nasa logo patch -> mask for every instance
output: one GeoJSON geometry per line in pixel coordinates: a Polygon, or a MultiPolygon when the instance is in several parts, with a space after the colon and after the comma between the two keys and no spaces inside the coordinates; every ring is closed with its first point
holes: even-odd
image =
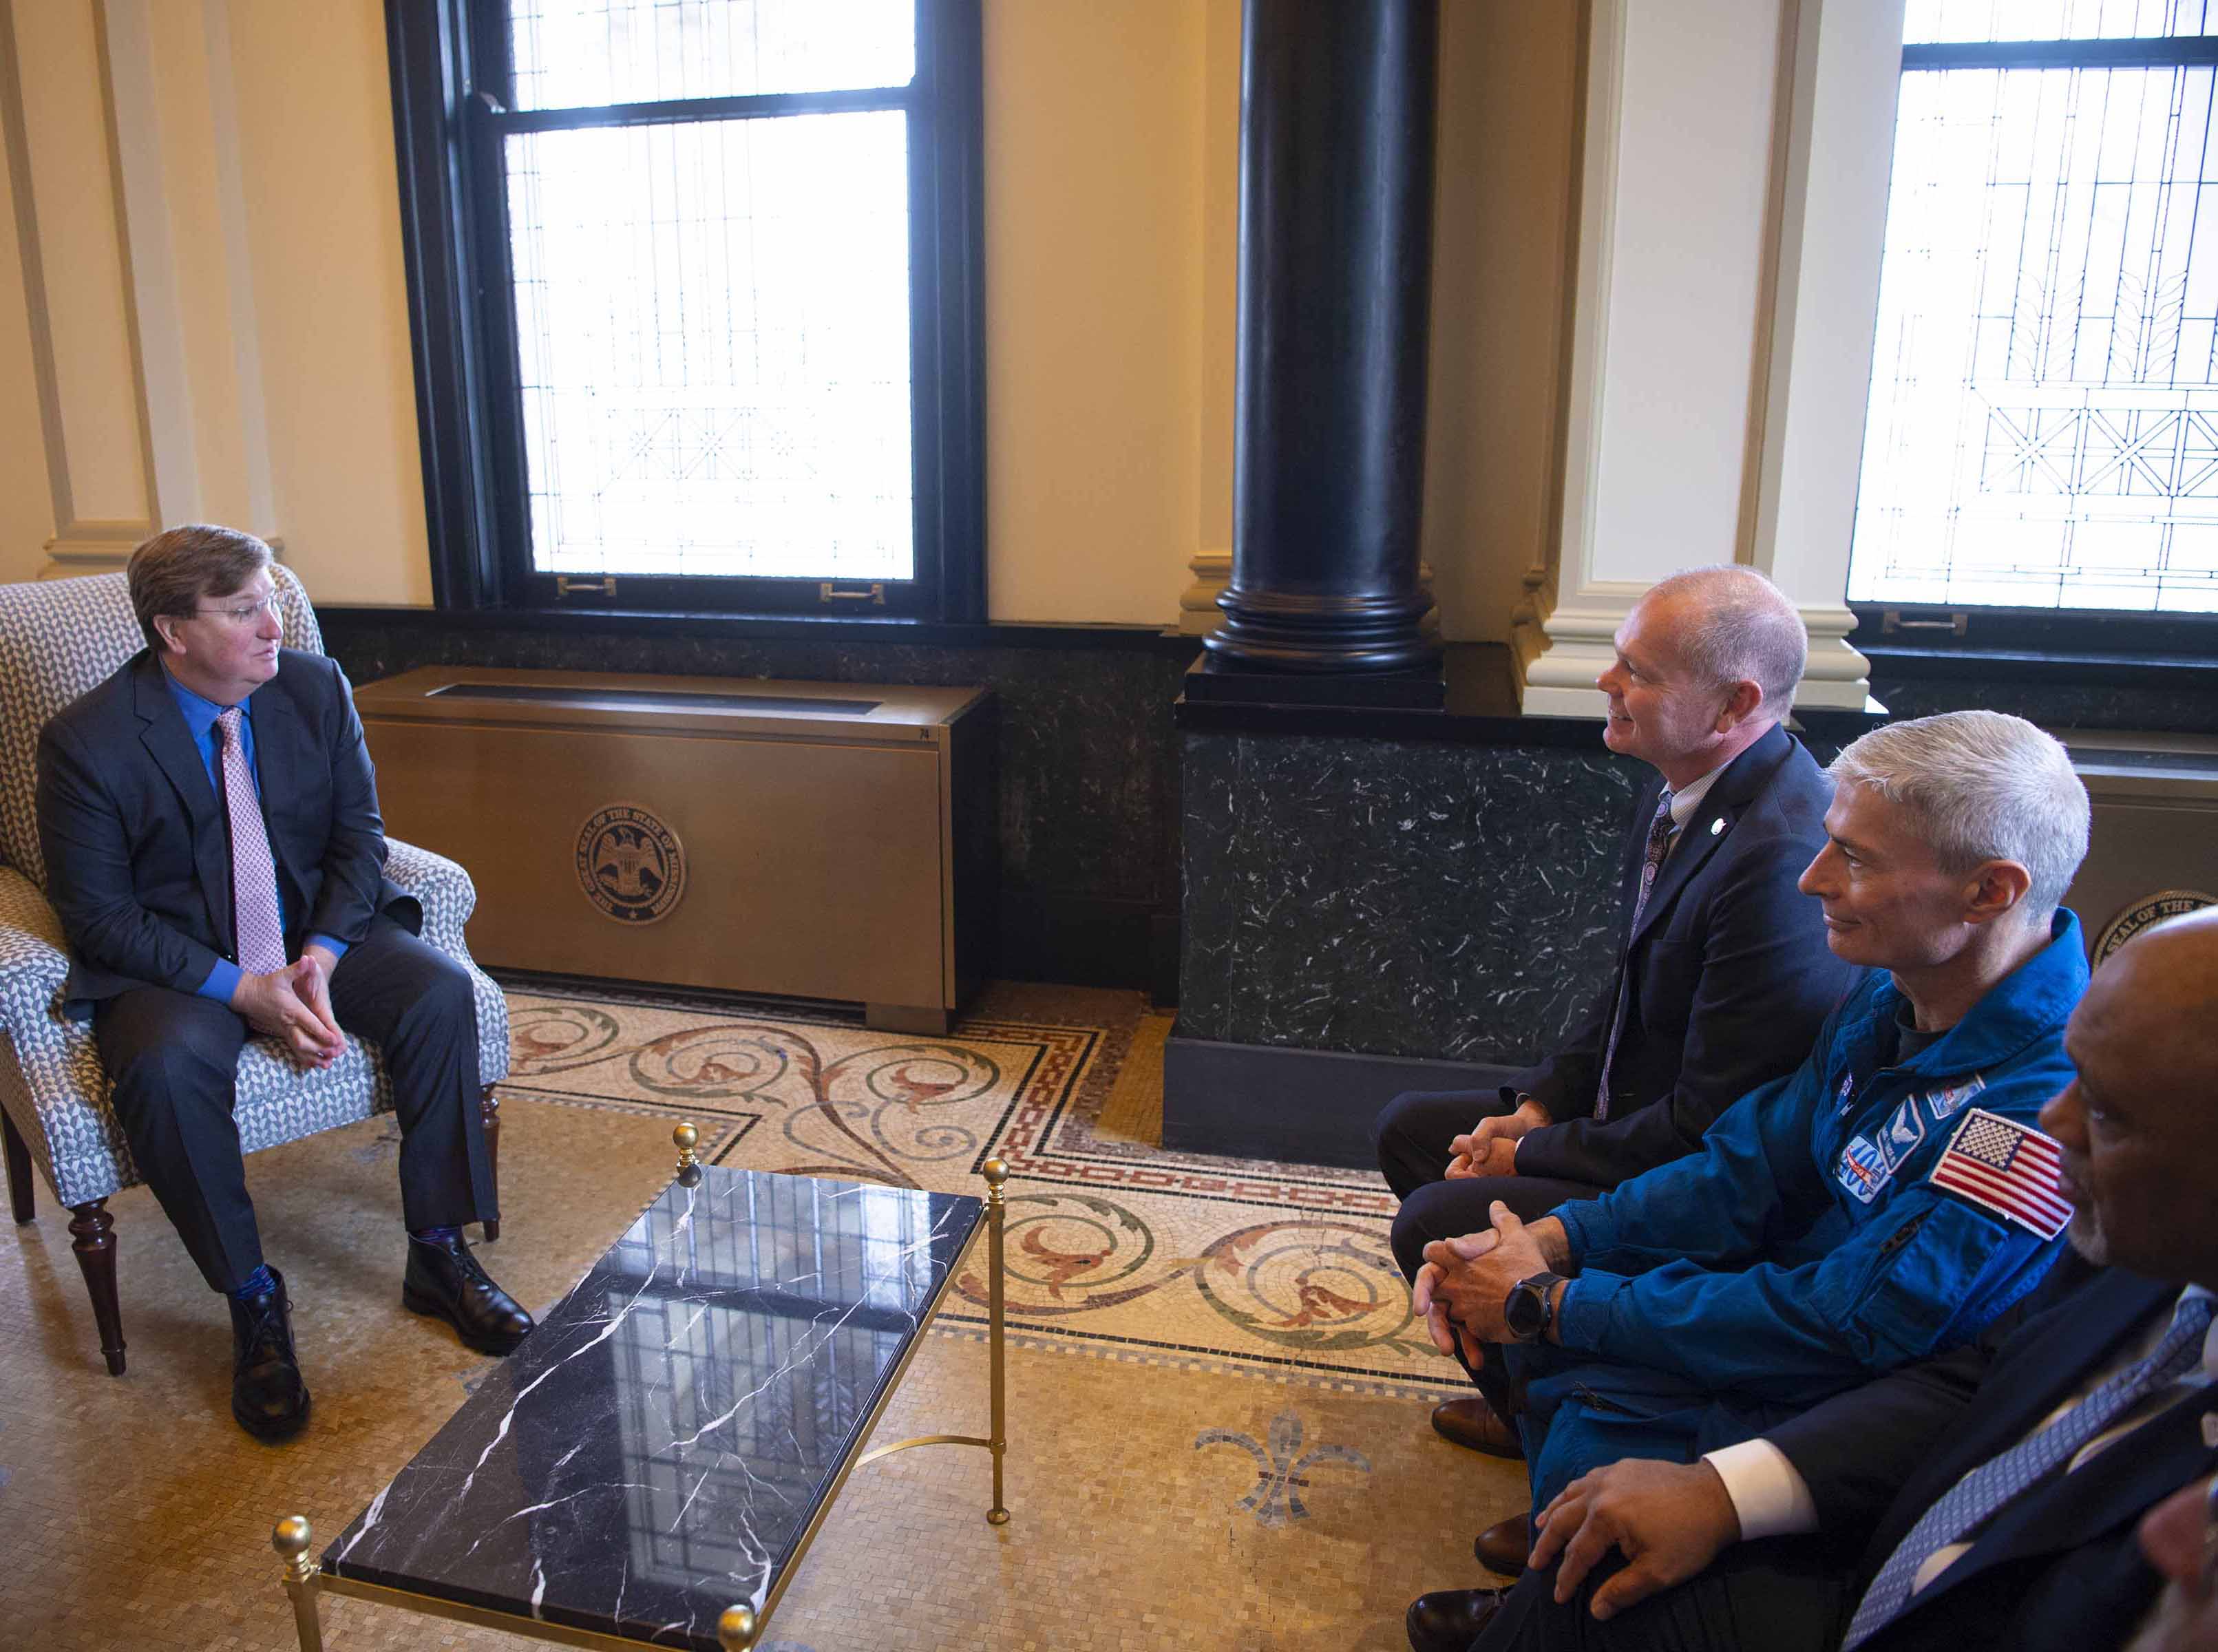
{"type": "Polygon", "coordinates": [[[1843,1151],[1837,1171],[1837,1178],[1843,1187],[1861,1202],[1869,1204],[1888,1179],[1892,1171],[1880,1148],[1861,1135],[1851,1141],[1843,1151]]]}

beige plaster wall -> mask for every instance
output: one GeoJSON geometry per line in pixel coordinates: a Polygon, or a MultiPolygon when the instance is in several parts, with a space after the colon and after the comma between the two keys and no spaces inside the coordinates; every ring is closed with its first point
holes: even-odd
{"type": "Polygon", "coordinates": [[[231,0],[231,35],[270,449],[274,515],[290,563],[320,601],[430,603],[431,595],[399,214],[396,162],[381,0],[231,0]]]}
{"type": "Polygon", "coordinates": [[[46,560],[43,548],[55,526],[35,381],[14,192],[7,167],[0,165],[0,583],[34,579],[46,560]]]}
{"type": "Polygon", "coordinates": [[[1194,0],[1119,0],[1116,5],[1043,4],[1038,0],[986,0],[985,11],[988,608],[996,619],[1163,622],[1172,616],[1196,541],[1200,480],[1202,151],[1206,4],[1194,0]]]}
{"type": "Polygon", "coordinates": [[[1545,562],[1558,520],[1561,365],[1571,273],[1571,205],[1577,158],[1576,90],[1581,71],[1578,5],[1513,0],[1443,0],[1424,544],[1446,637],[1457,640],[1505,640],[1527,570],[1545,562]]]}
{"type": "MultiPolygon", "coordinates": [[[[1239,0],[985,0],[989,610],[1000,619],[1160,624],[1173,620],[1193,554],[1230,545],[1239,0]]],[[[429,603],[431,588],[413,401],[381,0],[203,0],[226,28],[245,210],[251,326],[266,415],[270,525],[323,601],[429,603]]],[[[1516,0],[1444,0],[1431,424],[1425,541],[1448,636],[1502,638],[1526,568],[1544,554],[1552,515],[1564,243],[1571,174],[1577,6],[1516,0]]],[[[30,577],[53,526],[29,372],[20,263],[0,223],[0,578],[30,577]]],[[[27,83],[68,72],[80,108],[100,107],[84,66],[25,62],[27,83]]],[[[72,468],[136,465],[136,453],[71,454],[72,468]]]]}

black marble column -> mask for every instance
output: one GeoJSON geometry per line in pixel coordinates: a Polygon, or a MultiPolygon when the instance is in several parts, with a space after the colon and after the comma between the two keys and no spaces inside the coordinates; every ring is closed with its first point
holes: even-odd
{"type": "Polygon", "coordinates": [[[1439,706],[1440,646],[1430,597],[1419,581],[1434,169],[1438,0],[1247,0],[1244,12],[1233,564],[1222,622],[1205,640],[1206,661],[1186,686],[1195,697],[1439,706]]]}

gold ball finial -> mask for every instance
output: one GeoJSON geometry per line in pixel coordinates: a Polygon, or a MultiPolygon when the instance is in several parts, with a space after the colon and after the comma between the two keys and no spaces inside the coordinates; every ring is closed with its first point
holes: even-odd
{"type": "Polygon", "coordinates": [[[1005,1184],[1010,1173],[1009,1166],[1006,1161],[997,1157],[989,1159],[983,1165],[982,1173],[989,1188],[998,1191],[1005,1184]]]}
{"type": "Polygon", "coordinates": [[[690,1167],[697,1162],[695,1152],[700,1135],[696,1126],[689,1121],[677,1124],[672,1132],[672,1140],[678,1150],[678,1163],[681,1169],[690,1167]]]}
{"type": "Polygon", "coordinates": [[[752,1607],[745,1605],[734,1605],[726,1609],[719,1618],[716,1630],[718,1641],[724,1652],[746,1652],[753,1646],[759,1630],[758,1618],[752,1607]]]}
{"type": "Polygon", "coordinates": [[[303,1516],[291,1515],[279,1519],[273,1529],[271,1541],[273,1549],[288,1562],[293,1562],[306,1552],[312,1540],[311,1525],[303,1516]]]}

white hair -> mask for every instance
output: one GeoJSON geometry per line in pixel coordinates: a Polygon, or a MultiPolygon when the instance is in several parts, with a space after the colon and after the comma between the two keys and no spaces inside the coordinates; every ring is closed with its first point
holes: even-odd
{"type": "Polygon", "coordinates": [[[2046,925],[2069,886],[2088,846],[2091,807],[2087,792],[2061,743],[2022,718],[1988,710],[1963,710],[1889,724],[1862,736],[1842,752],[1827,770],[1837,782],[1865,786],[1908,811],[1945,872],[1964,872],[1992,859],[2015,862],[2028,869],[2030,885],[2023,903],[2028,924],[2046,925]]]}
{"type": "Polygon", "coordinates": [[[1755,681],[1762,691],[1762,709],[1774,717],[1782,717],[1806,665],[1807,632],[1799,612],[1768,577],[1750,566],[1725,565],[1684,569],[1656,584],[1642,600],[1672,597],[1685,599],[1694,612],[1689,621],[1676,630],[1676,642],[1686,663],[1708,682],[1721,687],[1744,680],[1755,681]]]}

